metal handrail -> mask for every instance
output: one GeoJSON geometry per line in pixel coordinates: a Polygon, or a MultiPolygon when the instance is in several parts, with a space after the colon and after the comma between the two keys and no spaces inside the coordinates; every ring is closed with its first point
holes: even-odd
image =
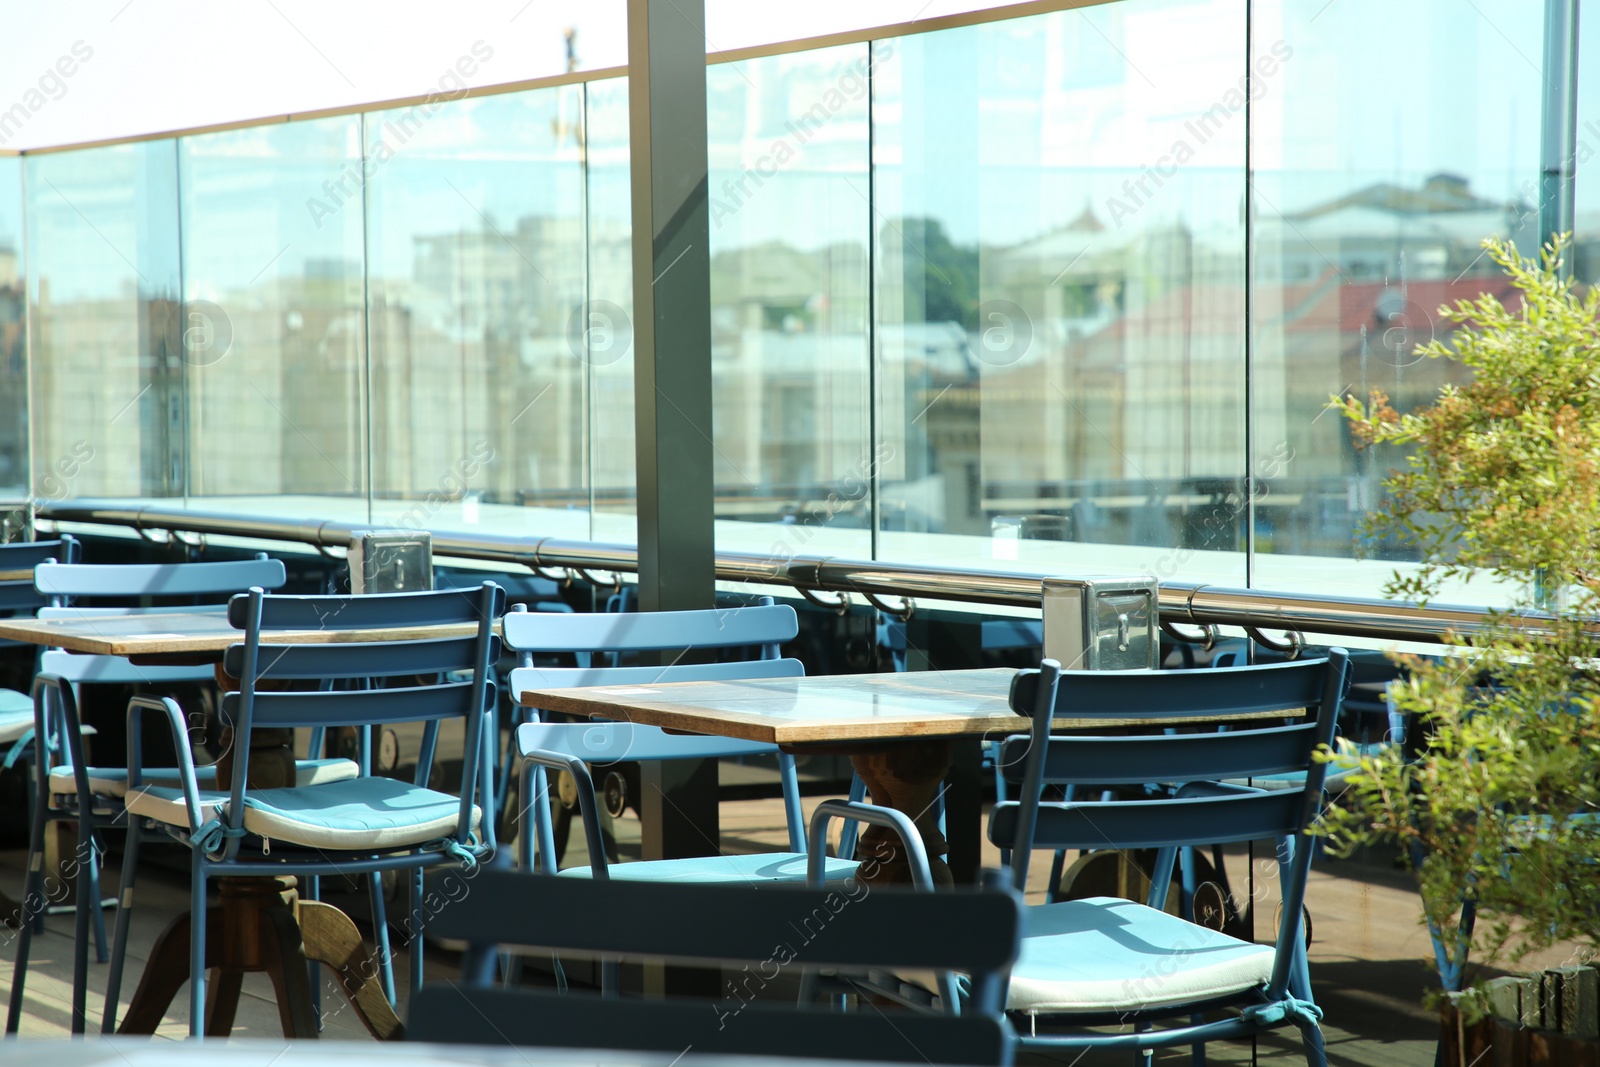
{"type": "MultiPolygon", "coordinates": [[[[1448,633],[1473,633],[1484,629],[1494,613],[1487,607],[1431,604],[1165,582],[1159,588],[1159,617],[1169,623],[1262,628],[1385,640],[1438,642],[1448,633]]],[[[796,589],[1031,608],[1041,607],[1043,579],[1057,574],[1001,572],[867,561],[821,556],[782,557],[723,551],[714,556],[718,580],[791,586],[796,589]]],[[[150,505],[73,500],[40,505],[39,518],[56,523],[108,525],[304,544],[319,548],[347,547],[353,533],[372,525],[250,516],[150,505]]],[[[435,555],[540,569],[551,567],[637,573],[637,556],[634,546],[549,538],[525,538],[487,534],[435,533],[432,542],[435,555]]],[[[1530,615],[1526,624],[1537,629],[1549,616],[1530,615]]]]}

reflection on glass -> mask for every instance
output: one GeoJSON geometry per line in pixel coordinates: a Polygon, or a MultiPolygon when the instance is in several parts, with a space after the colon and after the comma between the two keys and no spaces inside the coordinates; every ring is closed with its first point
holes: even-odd
{"type": "Polygon", "coordinates": [[[868,304],[869,177],[868,172],[869,49],[864,43],[722,65],[708,69],[712,353],[715,412],[714,461],[718,519],[742,521],[718,527],[718,547],[784,554],[868,555],[871,551],[868,304]],[[779,524],[783,529],[751,530],[746,523],[779,524]]]}
{"type": "Polygon", "coordinates": [[[1253,306],[1256,343],[1253,367],[1254,472],[1257,478],[1255,585],[1372,595],[1407,550],[1398,545],[1362,543],[1358,522],[1378,501],[1384,474],[1405,459],[1396,451],[1356,452],[1341,419],[1324,408],[1331,394],[1385,393],[1402,412],[1432,401],[1443,383],[1460,380],[1460,369],[1413,353],[1444,330],[1436,309],[1486,291],[1509,292],[1479,245],[1489,235],[1515,238],[1520,248],[1533,250],[1537,238],[1541,21],[1515,0],[1494,0],[1465,9],[1447,0],[1400,5],[1358,0],[1318,10],[1287,1],[1254,4],[1253,63],[1265,87],[1252,116],[1257,220],[1253,306]],[[1429,43],[1373,77],[1370,28],[1381,24],[1388,39],[1429,43]]]}
{"type": "Polygon", "coordinates": [[[183,360],[180,354],[177,159],[175,142],[168,140],[25,157],[32,339],[34,448],[32,456],[34,495],[44,502],[79,496],[178,497],[184,490],[183,360]]]}
{"type": "Polygon", "coordinates": [[[1240,583],[1243,576],[1245,118],[1240,90],[1245,6],[1242,0],[1175,0],[1097,7],[875,43],[874,162],[882,557],[895,560],[1153,574],[1162,578],[1240,583]]]}
{"type": "Polygon", "coordinates": [[[24,276],[22,165],[21,157],[0,158],[0,496],[12,501],[23,501],[29,493],[26,340],[26,280],[24,276]]]}
{"type": "Polygon", "coordinates": [[[1600,79],[1590,73],[1584,77],[1581,73],[1600,70],[1600,27],[1594,19],[1579,20],[1576,136],[1572,165],[1576,170],[1574,227],[1575,245],[1572,262],[1575,276],[1583,283],[1592,284],[1600,280],[1600,79]]]}
{"type": "Polygon", "coordinates": [[[634,374],[628,83],[625,78],[591,82],[586,87],[588,245],[587,250],[588,294],[584,312],[568,320],[569,337],[588,361],[591,393],[589,441],[593,496],[592,531],[597,541],[630,544],[636,541],[636,464],[633,390],[634,374]]]}
{"type": "Polygon", "coordinates": [[[519,93],[371,114],[365,121],[369,160],[387,155],[368,179],[369,296],[372,320],[372,406],[375,521],[417,528],[486,529],[493,532],[585,538],[589,535],[585,361],[571,327],[585,292],[582,88],[565,86],[519,93]]]}
{"type": "Polygon", "coordinates": [[[266,126],[180,139],[183,279],[181,358],[188,381],[189,494],[201,506],[325,515],[340,519],[365,519],[367,494],[364,407],[366,364],[359,140],[360,119],[354,116],[266,126]],[[302,504],[282,497],[316,497],[302,504]]]}

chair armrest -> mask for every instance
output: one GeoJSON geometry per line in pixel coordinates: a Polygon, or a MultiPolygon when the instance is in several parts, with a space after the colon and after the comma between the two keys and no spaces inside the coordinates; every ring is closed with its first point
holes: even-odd
{"type": "MultiPolygon", "coordinates": [[[[548,770],[565,771],[575,778],[577,795],[593,876],[602,880],[609,878],[596,796],[591,775],[587,765],[577,757],[545,750],[529,749],[519,753],[529,768],[542,767],[548,770]]],[[[538,799],[526,794],[523,800],[525,810],[531,811],[538,799]]],[[[552,854],[546,863],[547,869],[553,872],[555,858],[552,854]]]]}
{"type": "Polygon", "coordinates": [[[830,800],[820,803],[814,811],[809,824],[808,883],[819,886],[823,884],[824,863],[826,856],[826,836],[828,823],[835,818],[856,820],[895,831],[907,850],[914,888],[932,891],[933,884],[926,851],[920,835],[911,819],[901,812],[885,807],[852,801],[830,800]]]}
{"type": "MultiPolygon", "coordinates": [[[[199,790],[186,722],[182,711],[173,699],[148,696],[136,696],[130,699],[127,710],[128,788],[130,792],[142,785],[142,716],[147,711],[164,716],[172,734],[191,837],[200,833],[203,823],[200,814],[199,790]]],[[[226,815],[227,821],[242,820],[242,810],[233,810],[226,815]]]]}

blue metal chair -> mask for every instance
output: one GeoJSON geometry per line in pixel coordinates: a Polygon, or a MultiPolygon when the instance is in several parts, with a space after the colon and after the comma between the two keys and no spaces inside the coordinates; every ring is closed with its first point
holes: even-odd
{"type": "Polygon", "coordinates": [[[781,886],[757,891],[741,886],[586,882],[488,870],[476,878],[466,898],[444,908],[433,926],[442,936],[469,941],[462,982],[426,986],[411,1002],[406,1037],[413,1040],[496,1045],[653,1050],[742,1056],[867,1059],[882,1062],[1009,1065],[1014,1036],[999,1011],[1002,973],[1015,957],[1022,909],[1017,895],[1003,887],[928,893],[847,883],[842,887],[781,886]],[[745,966],[723,1000],[676,998],[662,1000],[508,990],[490,985],[498,947],[519,946],[559,952],[745,966]],[[881,968],[963,970],[971,976],[971,995],[962,1014],[865,1011],[845,1013],[754,1000],[784,969],[881,968]]]}
{"type": "MultiPolygon", "coordinates": [[[[32,616],[50,601],[34,587],[31,571],[45,561],[76,562],[79,546],[75,538],[65,537],[59,540],[0,544],[0,572],[14,573],[29,572],[28,577],[0,579],[0,617],[32,616]]],[[[0,748],[8,748],[5,764],[10,767],[26,755],[33,725],[33,701],[27,693],[0,688],[0,748]]],[[[20,647],[18,642],[0,639],[0,647],[20,647]]]]}
{"type": "MultiPolygon", "coordinates": [[[[537,861],[544,872],[566,876],[661,881],[801,882],[806,878],[805,828],[794,757],[770,744],[708,735],[670,734],[659,728],[623,722],[549,723],[527,723],[518,728],[515,743],[524,765],[522,786],[533,816],[533,831],[521,834],[523,867],[534,869],[533,842],[539,842],[537,861]],[[608,864],[590,766],[678,759],[714,759],[752,755],[777,755],[789,840],[789,852],[748,855],[724,855],[608,864]],[[589,865],[559,871],[546,787],[534,777],[537,770],[570,772],[577,784],[577,801],[589,854],[589,865]]],[[[585,686],[622,686],[672,682],[803,677],[803,666],[793,659],[748,662],[647,667],[572,669],[526,668],[512,672],[517,691],[585,686]]],[[[827,878],[838,880],[856,871],[854,860],[831,858],[827,862],[827,878]]]]}
{"type": "MultiPolygon", "coordinates": [[[[446,864],[471,869],[494,851],[493,823],[477,802],[489,792],[490,768],[479,758],[497,695],[491,672],[501,645],[491,628],[503,609],[503,590],[488,581],[476,590],[337,596],[269,596],[257,588],[230,601],[228,621],[244,631],[244,642],[228,648],[222,666],[241,686],[223,697],[222,718],[232,729],[235,767],[248,767],[252,729],[318,727],[414,722],[425,723],[414,785],[368,774],[320,785],[256,789],[236,773],[227,791],[202,791],[190,755],[181,711],[173,701],[136,698],[129,705],[129,788],[125,804],[131,817],[147,819],[192,850],[190,1012],[191,1035],[199,1037],[205,1018],[206,962],[206,895],[208,880],[216,876],[370,875],[392,870],[409,872],[412,894],[411,986],[421,987],[424,870],[446,864]],[[145,783],[137,730],[146,711],[166,719],[179,750],[181,783],[177,788],[145,783]],[[460,796],[427,789],[441,724],[460,720],[465,732],[460,796]],[[359,641],[360,632],[389,627],[471,627],[470,635],[381,642],[359,641]],[[351,640],[305,644],[261,643],[264,632],[320,629],[347,632],[351,640]],[[278,682],[325,682],[331,679],[358,684],[343,690],[280,691],[278,682]]],[[[118,915],[112,972],[119,977],[128,932],[125,912],[118,915]]]]}
{"type": "Polygon", "coordinates": [[[1021,954],[1009,980],[1005,1010],[1029,1020],[1023,1047],[1107,1047],[1142,1051],[1242,1037],[1289,1024],[1301,1029],[1309,1064],[1326,1063],[1305,964],[1300,918],[1312,850],[1306,830],[1320,810],[1327,767],[1314,754],[1331,743],[1348,677],[1345,651],[1333,648],[1326,660],[1190,671],[1124,672],[1061,672],[1055,661],[1019,674],[1012,688],[1012,708],[1032,721],[1031,733],[1006,740],[1001,760],[1021,799],[998,804],[991,815],[990,839],[1013,847],[1012,884],[1022,890],[1032,849],[1154,848],[1159,856],[1146,905],[1110,897],[1054,903],[1029,909],[1021,954]],[[1161,911],[1183,846],[1276,839],[1283,906],[1275,946],[1252,945],[1161,911]],[[1134,716],[1158,724],[1173,717],[1301,710],[1315,708],[1315,716],[1292,725],[1185,734],[1051,737],[1051,730],[1078,716],[1134,716]],[[1156,780],[1179,788],[1161,799],[1046,802],[1041,797],[1047,785],[1108,786],[1156,780]],[[1265,776],[1293,771],[1306,775],[1300,788],[1271,791],[1221,785],[1221,779],[1265,776]],[[1035,1034],[1039,1023],[1130,1027],[1122,1033],[1035,1034]],[[1198,1014],[1232,1006],[1239,1014],[1216,1021],[1201,1021],[1198,1014]],[[1192,1015],[1191,1023],[1154,1031],[1154,1021],[1192,1015]]]}
{"type": "MultiPolygon", "coordinates": [[[[90,766],[86,761],[77,697],[80,685],[136,685],[211,684],[215,676],[211,666],[137,666],[125,658],[46,651],[33,685],[30,720],[38,751],[34,764],[34,795],[24,909],[29,912],[15,962],[6,1032],[15,1033],[20,1020],[32,935],[42,929],[42,918],[51,902],[43,860],[48,823],[73,821],[77,828],[77,854],[69,861],[77,874],[77,889],[72,1031],[81,1034],[86,1026],[87,948],[91,927],[98,963],[108,959],[104,918],[101,908],[98,835],[122,819],[127,768],[90,766]]],[[[47,559],[35,569],[36,594],[57,603],[71,595],[112,598],[232,595],[240,590],[239,581],[278,587],[286,579],[282,562],[261,557],[256,560],[216,564],[194,563],[122,566],[60,564],[47,559]]],[[[196,610],[192,604],[162,607],[41,607],[37,616],[45,619],[196,610]]],[[[299,772],[310,780],[330,780],[355,774],[355,766],[344,760],[307,760],[299,763],[299,772]]],[[[175,767],[148,770],[152,781],[175,784],[180,774],[175,767]]],[[[209,785],[215,778],[215,767],[197,768],[199,779],[209,785]]]]}
{"type": "MultiPolygon", "coordinates": [[[[603,877],[607,867],[602,839],[592,781],[584,764],[776,754],[791,844],[789,853],[754,856],[720,856],[623,864],[611,868],[613,878],[650,879],[801,881],[805,878],[805,830],[793,757],[771,745],[723,738],[668,734],[657,729],[626,724],[562,724],[534,722],[519,726],[513,742],[525,761],[521,789],[534,813],[533,833],[522,833],[524,863],[531,867],[530,847],[536,837],[542,869],[554,871],[559,859],[547,798],[546,771],[580,768],[579,806],[590,848],[590,867],[569,869],[570,875],[603,877]]],[[[522,667],[511,674],[514,694],[530,689],[596,685],[635,685],[655,682],[790,677],[804,674],[799,661],[778,659],[779,644],[796,636],[798,621],[793,608],[767,603],[755,606],[691,611],[550,615],[510,612],[503,623],[507,645],[531,659],[533,652],[611,653],[624,654],[682,649],[701,651],[758,648],[762,658],[718,663],[575,669],[522,667]]],[[[839,878],[856,869],[853,860],[836,860],[829,870],[839,878]]]]}

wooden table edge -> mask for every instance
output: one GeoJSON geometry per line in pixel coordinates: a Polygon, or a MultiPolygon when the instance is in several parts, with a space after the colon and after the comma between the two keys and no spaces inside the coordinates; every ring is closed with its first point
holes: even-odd
{"type": "MultiPolygon", "coordinates": [[[[715,730],[707,730],[706,712],[642,702],[622,708],[604,696],[582,696],[583,688],[562,690],[525,690],[514,695],[520,705],[553,712],[651,725],[678,732],[733,738],[784,746],[833,745],[919,739],[972,737],[991,739],[1027,733],[1031,724],[1024,716],[1001,713],[986,716],[917,721],[879,719],[831,724],[821,730],[807,725],[765,722],[756,713],[719,712],[715,730]]],[[[1056,718],[1051,733],[1067,733],[1073,730],[1107,730],[1140,726],[1201,725],[1212,723],[1277,720],[1296,717],[1291,709],[1226,716],[1176,716],[1104,718],[1056,718]]]]}

